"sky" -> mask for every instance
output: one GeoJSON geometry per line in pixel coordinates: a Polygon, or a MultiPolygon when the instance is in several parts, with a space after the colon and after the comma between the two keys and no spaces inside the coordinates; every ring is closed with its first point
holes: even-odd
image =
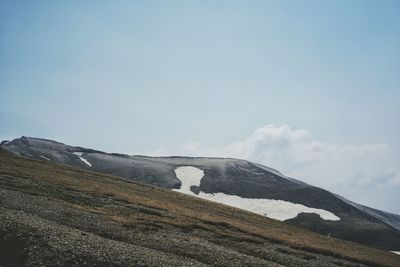
{"type": "Polygon", "coordinates": [[[363,204],[400,214],[400,20],[400,2],[396,0],[279,1],[16,1],[0,0],[0,139],[12,139],[23,135],[53,139],[69,144],[128,154],[218,156],[243,158],[273,167],[290,176],[327,189],[363,204]]]}

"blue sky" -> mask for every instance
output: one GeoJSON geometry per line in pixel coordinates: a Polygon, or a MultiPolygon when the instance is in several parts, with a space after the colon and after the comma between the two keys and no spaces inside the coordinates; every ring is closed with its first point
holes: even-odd
{"type": "MultiPolygon", "coordinates": [[[[400,163],[400,15],[400,1],[126,1],[8,1],[0,0],[0,138],[5,139],[25,135],[55,139],[71,144],[124,153],[151,153],[226,154],[229,150],[236,156],[257,160],[267,164],[280,164],[268,157],[260,158],[227,149],[232,144],[250,139],[257,129],[265,129],[269,133],[287,125],[290,133],[303,129],[308,133],[308,144],[323,143],[331,152],[332,145],[341,148],[351,146],[369,155],[369,145],[385,145],[386,154],[375,159],[372,153],[365,162],[387,159],[374,176],[389,177],[384,181],[396,181],[400,163]],[[264,128],[272,123],[275,128],[264,128]]],[[[319,185],[350,197],[360,195],[359,200],[368,204],[400,213],[395,204],[395,187],[382,189],[388,196],[384,202],[377,196],[362,200],[363,190],[374,191],[379,184],[372,182],[359,192],[345,192],[346,183],[335,187],[328,180],[319,185]]],[[[280,168],[303,179],[324,174],[296,170],[289,164],[280,168]]],[[[353,182],[372,174],[352,170],[348,180],[353,182]]],[[[321,164],[329,172],[350,168],[339,161],[335,166],[321,164]]],[[[294,160],[288,156],[284,160],[294,160]]]]}

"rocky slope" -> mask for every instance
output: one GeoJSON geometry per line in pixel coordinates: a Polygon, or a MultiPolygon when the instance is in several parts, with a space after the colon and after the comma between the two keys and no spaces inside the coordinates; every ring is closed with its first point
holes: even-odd
{"type": "Polygon", "coordinates": [[[400,266],[400,256],[349,242],[323,236],[252,213],[157,187],[85,170],[47,162],[22,158],[0,150],[0,266],[367,266],[400,266]]]}
{"type": "Polygon", "coordinates": [[[257,164],[243,160],[220,158],[160,157],[133,156],[103,152],[91,149],[70,146],[50,140],[36,138],[22,137],[14,140],[2,142],[0,147],[15,154],[39,160],[66,164],[88,170],[109,174],[174,190],[245,209],[326,235],[352,241],[387,250],[400,251],[400,216],[366,207],[352,202],[325,190],[315,187],[285,176],[276,170],[257,164]],[[177,170],[185,166],[190,166],[202,174],[200,178],[178,177],[177,170]]]}

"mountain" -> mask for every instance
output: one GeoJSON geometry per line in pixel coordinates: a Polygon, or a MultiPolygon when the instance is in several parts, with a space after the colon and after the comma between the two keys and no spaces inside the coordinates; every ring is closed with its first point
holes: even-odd
{"type": "MultiPolygon", "coordinates": [[[[203,266],[400,266],[400,256],[355,243],[320,235],[250,212],[154,186],[136,182],[131,180],[60,164],[21,157],[0,149],[0,266],[203,266]]],[[[188,172],[183,168],[180,172],[188,172]]]]}
{"type": "Polygon", "coordinates": [[[161,157],[132,156],[105,152],[79,147],[70,146],[50,140],[27,137],[23,137],[10,141],[3,141],[0,146],[3,149],[18,155],[34,159],[70,165],[85,170],[99,172],[153,185],[233,206],[250,211],[328,236],[353,241],[377,248],[393,251],[400,251],[400,216],[371,208],[352,202],[342,197],[325,190],[285,176],[276,170],[262,165],[243,160],[224,158],[161,157]]]}

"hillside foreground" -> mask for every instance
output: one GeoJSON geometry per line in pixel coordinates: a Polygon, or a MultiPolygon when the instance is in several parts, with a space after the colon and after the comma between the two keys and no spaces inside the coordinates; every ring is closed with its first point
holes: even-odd
{"type": "Polygon", "coordinates": [[[354,243],[316,234],[284,223],[242,210],[153,186],[130,181],[116,177],[53,163],[22,158],[0,150],[0,266],[180,266],[384,266],[400,266],[400,256],[354,243]]]}

